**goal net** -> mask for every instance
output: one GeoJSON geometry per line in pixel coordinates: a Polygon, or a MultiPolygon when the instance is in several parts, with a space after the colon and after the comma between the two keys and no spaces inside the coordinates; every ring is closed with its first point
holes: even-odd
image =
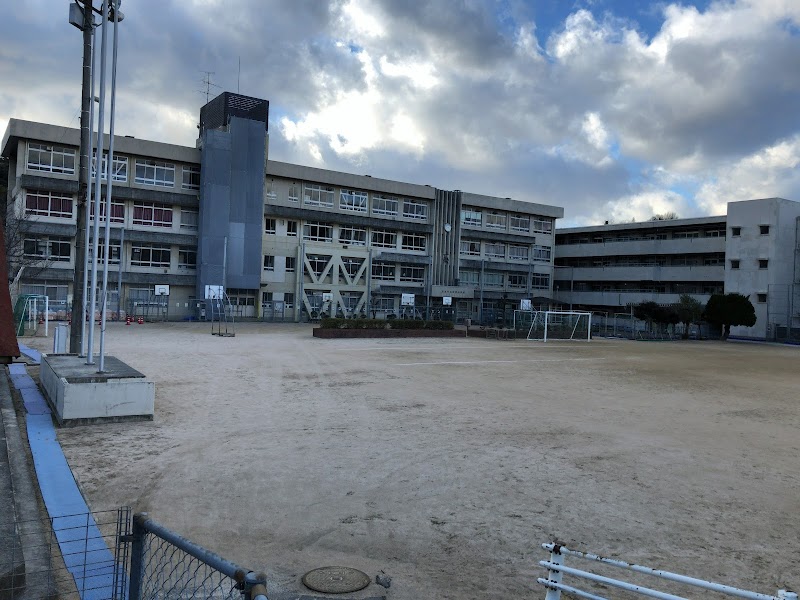
{"type": "Polygon", "coordinates": [[[528,331],[527,339],[540,341],[559,340],[566,340],[587,341],[591,339],[590,333],[591,329],[591,313],[587,312],[567,311],[538,311],[533,314],[528,331]]]}

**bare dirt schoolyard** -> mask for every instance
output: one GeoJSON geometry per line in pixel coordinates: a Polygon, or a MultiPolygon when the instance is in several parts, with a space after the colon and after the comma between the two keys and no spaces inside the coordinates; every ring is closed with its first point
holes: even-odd
{"type": "Polygon", "coordinates": [[[382,570],[394,579],[388,591],[373,584],[362,594],[399,599],[543,597],[537,561],[547,556],[538,544],[555,539],[572,546],[768,593],[800,584],[800,348],[721,342],[642,342],[595,340],[589,343],[505,341],[474,339],[317,340],[308,325],[238,324],[236,338],[217,338],[202,324],[109,325],[107,353],[121,358],[156,382],[156,414],[154,422],[95,425],[58,431],[71,467],[93,510],[127,504],[230,559],[269,575],[271,592],[300,589],[299,577],[308,570],[327,565],[355,566],[373,577],[382,570]]]}

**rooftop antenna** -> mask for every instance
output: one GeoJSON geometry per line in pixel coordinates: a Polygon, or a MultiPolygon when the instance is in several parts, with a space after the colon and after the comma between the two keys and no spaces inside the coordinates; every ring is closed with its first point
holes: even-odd
{"type": "Polygon", "coordinates": [[[237,84],[237,94],[240,93],[240,84],[241,64],[241,59],[239,55],[238,59],[238,63],[237,84]]]}
{"type": "Polygon", "coordinates": [[[209,101],[211,92],[212,92],[212,88],[222,88],[218,85],[211,82],[211,76],[216,72],[200,70],[200,72],[204,74],[202,81],[206,88],[205,90],[198,90],[199,93],[204,93],[206,96],[206,105],[209,101]]]}

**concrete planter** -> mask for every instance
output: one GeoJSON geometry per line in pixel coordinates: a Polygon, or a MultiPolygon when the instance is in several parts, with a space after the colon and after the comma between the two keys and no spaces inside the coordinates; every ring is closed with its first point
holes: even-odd
{"type": "Polygon", "coordinates": [[[317,338],[328,339],[359,338],[418,338],[433,337],[437,338],[456,337],[465,337],[465,331],[461,330],[436,330],[414,329],[327,329],[316,327],[313,331],[313,336],[317,338]]]}

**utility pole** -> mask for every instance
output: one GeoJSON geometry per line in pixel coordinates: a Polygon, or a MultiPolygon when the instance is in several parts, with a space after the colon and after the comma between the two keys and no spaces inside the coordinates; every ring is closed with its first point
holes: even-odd
{"type": "MultiPolygon", "coordinates": [[[[80,325],[85,317],[83,313],[84,298],[83,283],[85,264],[86,242],[85,237],[86,221],[85,208],[87,188],[90,182],[91,154],[91,126],[90,122],[91,94],[91,70],[93,27],[93,11],[92,0],[83,0],[83,61],[80,128],[79,190],[77,196],[76,225],[76,248],[73,284],[73,293],[69,351],[73,354],[81,354],[81,329],[80,325]]],[[[98,156],[98,174],[100,160],[98,156]]]]}

